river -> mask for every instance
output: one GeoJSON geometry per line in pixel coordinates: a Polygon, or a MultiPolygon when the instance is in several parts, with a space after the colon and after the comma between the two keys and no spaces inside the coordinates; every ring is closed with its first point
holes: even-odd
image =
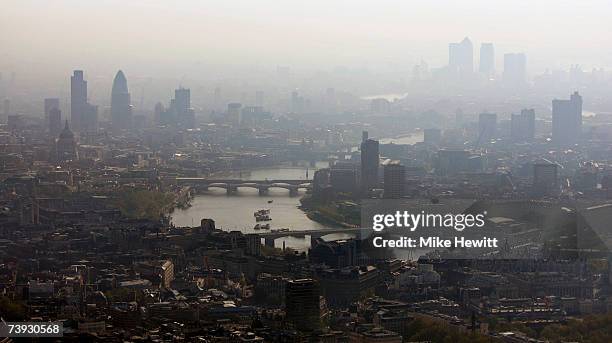
{"type": "MultiPolygon", "coordinates": [[[[211,188],[207,193],[197,195],[191,202],[191,207],[183,210],[176,210],[172,215],[172,223],[177,226],[197,226],[202,218],[214,218],[217,227],[226,231],[233,230],[238,230],[245,233],[266,232],[253,230],[256,223],[253,213],[260,209],[270,209],[270,216],[273,220],[269,222],[271,229],[289,228],[293,231],[297,231],[326,228],[326,226],[309,219],[303,211],[298,208],[300,199],[304,192],[300,189],[299,196],[288,196],[288,190],[280,189],[270,189],[268,195],[261,197],[256,189],[242,188],[235,194],[228,197],[224,189],[211,188]]],[[[231,173],[217,176],[221,177],[238,178],[244,180],[284,179],[311,180],[316,169],[327,167],[327,162],[318,162],[314,168],[306,166],[294,167],[283,166],[231,173]]],[[[277,247],[286,246],[301,251],[307,250],[310,245],[310,237],[302,238],[288,237],[277,239],[275,243],[277,247]]],[[[328,239],[343,239],[351,236],[339,234],[334,234],[326,237],[328,239]]]]}
{"type": "MultiPolygon", "coordinates": [[[[253,229],[256,224],[253,213],[260,209],[270,209],[270,229],[288,228],[293,231],[299,231],[324,228],[329,227],[308,218],[304,212],[298,208],[300,198],[305,192],[301,189],[298,196],[291,197],[286,189],[270,189],[268,195],[260,196],[257,189],[245,188],[240,188],[236,194],[228,196],[224,189],[211,188],[207,192],[194,197],[189,208],[175,210],[172,215],[172,223],[177,227],[198,226],[202,218],[211,218],[215,221],[217,228],[227,231],[235,229],[245,233],[266,232],[253,229]]],[[[233,178],[245,180],[269,180],[278,179],[311,180],[315,170],[327,167],[328,162],[317,162],[314,168],[308,167],[306,163],[297,167],[281,166],[245,171],[238,171],[216,176],[216,178],[233,178]]],[[[310,248],[310,237],[303,238],[289,237],[277,239],[275,243],[276,247],[287,246],[302,252],[310,248]]],[[[413,144],[423,140],[422,131],[417,133],[393,138],[380,139],[382,143],[406,144],[413,144]]],[[[342,239],[351,237],[344,234],[331,234],[324,239],[342,239]]]]}
{"type": "Polygon", "coordinates": [[[379,140],[380,144],[390,144],[413,145],[424,141],[424,133],[422,130],[418,130],[415,132],[411,133],[389,138],[383,138],[379,140]]]}
{"type": "Polygon", "coordinates": [[[388,100],[388,101],[392,102],[398,99],[402,99],[408,95],[408,93],[386,93],[384,94],[372,95],[362,96],[361,99],[363,100],[384,99],[388,100]]]}

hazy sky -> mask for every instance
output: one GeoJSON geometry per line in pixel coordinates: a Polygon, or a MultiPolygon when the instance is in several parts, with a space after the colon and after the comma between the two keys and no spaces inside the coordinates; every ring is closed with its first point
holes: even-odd
{"type": "Polygon", "coordinates": [[[194,65],[246,65],[330,68],[338,65],[375,67],[395,65],[406,68],[423,57],[432,67],[446,64],[448,43],[468,36],[474,41],[476,59],[480,42],[495,42],[498,61],[497,69],[501,69],[501,57],[504,52],[527,52],[530,70],[538,71],[546,67],[564,67],[576,63],[589,68],[595,66],[612,67],[612,3],[607,0],[335,0],[56,0],[3,0],[0,12],[0,69],[35,70],[52,67],[62,71],[77,68],[107,70],[122,68],[154,75],[156,70],[183,71],[194,65]]]}

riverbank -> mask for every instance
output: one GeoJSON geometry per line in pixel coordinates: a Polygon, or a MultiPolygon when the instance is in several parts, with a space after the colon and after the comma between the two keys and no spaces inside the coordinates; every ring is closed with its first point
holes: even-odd
{"type": "Polygon", "coordinates": [[[359,227],[360,223],[360,205],[351,201],[332,202],[324,204],[319,203],[315,200],[313,200],[311,194],[305,194],[300,200],[300,204],[299,208],[306,214],[308,218],[323,225],[334,227],[341,227],[350,228],[359,227]]]}

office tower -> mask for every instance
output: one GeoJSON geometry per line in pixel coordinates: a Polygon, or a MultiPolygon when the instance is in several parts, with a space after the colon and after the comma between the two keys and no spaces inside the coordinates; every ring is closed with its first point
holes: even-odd
{"type": "Polygon", "coordinates": [[[240,125],[244,127],[251,127],[255,126],[262,117],[264,113],[263,108],[258,106],[247,106],[242,108],[240,118],[240,125]]]}
{"type": "Polygon", "coordinates": [[[362,139],[361,141],[362,143],[366,141],[367,139],[368,141],[369,136],[368,131],[364,131],[366,130],[362,131],[362,139]]]}
{"type": "Polygon", "coordinates": [[[404,192],[405,184],[405,167],[397,161],[393,161],[385,164],[384,169],[384,197],[391,199],[397,199],[403,196],[404,192]]]}
{"type": "Polygon", "coordinates": [[[318,283],[312,279],[299,279],[288,281],[285,292],[286,316],[287,321],[293,325],[297,330],[310,332],[320,330],[321,326],[321,306],[320,291],[318,283]]]}
{"type": "Polygon", "coordinates": [[[73,70],[73,76],[71,76],[71,103],[70,107],[71,113],[70,112],[72,126],[73,130],[80,131],[81,123],[81,118],[86,107],[87,103],[87,83],[84,79],[82,70],[73,70]]]}
{"type": "Polygon", "coordinates": [[[492,43],[482,43],[481,46],[480,51],[479,72],[489,77],[493,76],[495,72],[495,60],[494,47],[492,43]]]}
{"type": "Polygon", "coordinates": [[[534,164],[533,169],[533,191],[535,196],[547,196],[556,195],[559,193],[558,174],[558,165],[547,160],[544,159],[534,164]]]}
{"type": "MultiPolygon", "coordinates": [[[[98,111],[97,106],[94,106],[88,103],[87,99],[88,93],[87,83],[84,79],[82,70],[75,70],[71,79],[71,103],[70,107],[71,113],[71,121],[73,130],[80,132],[96,132],[98,129],[98,111]]],[[[45,101],[45,108],[47,108],[47,98],[45,101]]],[[[59,100],[57,100],[58,109],[59,107],[59,100]]]]}
{"type": "Polygon", "coordinates": [[[311,238],[311,248],[308,255],[310,262],[314,264],[324,264],[329,267],[334,268],[344,268],[359,265],[358,259],[359,251],[359,243],[354,239],[329,241],[326,241],[320,238],[311,238]]]}
{"type": "Polygon", "coordinates": [[[159,125],[177,126],[183,128],[190,129],[195,127],[195,112],[191,106],[190,95],[190,90],[180,87],[175,90],[175,96],[171,99],[169,108],[166,110],[160,102],[155,107],[155,122],[159,125]]]}
{"type": "Polygon", "coordinates": [[[241,120],[241,109],[242,105],[239,103],[231,103],[227,105],[227,122],[233,125],[239,125],[241,120]]]}
{"type": "Polygon", "coordinates": [[[521,111],[521,114],[517,114],[513,113],[511,115],[510,137],[512,141],[518,143],[522,143],[526,141],[524,137],[525,133],[523,132],[525,125],[524,119],[521,111]]]}
{"type": "Polygon", "coordinates": [[[183,114],[182,119],[182,123],[185,129],[186,128],[194,128],[196,127],[195,116],[195,112],[193,108],[190,108],[183,114]]]}
{"type": "Polygon", "coordinates": [[[526,62],[526,58],[525,54],[521,53],[509,53],[504,55],[504,66],[503,79],[505,84],[513,87],[525,85],[527,81],[526,62]]]}
{"type": "Polygon", "coordinates": [[[533,109],[524,109],[522,110],[521,111],[521,115],[523,119],[525,133],[524,138],[529,141],[533,141],[535,138],[535,110],[533,109]]]}
{"type": "Polygon", "coordinates": [[[481,113],[479,116],[479,122],[478,129],[479,127],[477,144],[486,143],[495,138],[497,134],[497,115],[493,113],[481,113]]]}
{"type": "Polygon", "coordinates": [[[257,234],[247,234],[245,235],[246,243],[245,254],[252,256],[261,256],[261,237],[257,234]]]}
{"type": "Polygon", "coordinates": [[[164,118],[166,110],[165,110],[164,106],[161,102],[157,102],[154,108],[154,113],[153,118],[156,125],[164,125],[168,123],[164,123],[165,118],[164,118]]]}
{"type": "Polygon", "coordinates": [[[563,145],[566,144],[573,144],[580,139],[582,132],[582,107],[583,101],[578,92],[574,92],[571,96],[569,100],[560,100],[556,99],[552,101],[552,140],[557,144],[563,145]]]}
{"type": "MultiPolygon", "coordinates": [[[[47,123],[49,119],[49,114],[50,110],[54,108],[59,109],[60,107],[60,102],[58,98],[45,98],[44,101],[44,118],[47,123]]],[[[60,125],[61,127],[61,122],[60,125]]]]}
{"type": "Polygon", "coordinates": [[[132,120],[132,114],[131,97],[128,89],[126,77],[120,69],[116,75],[113,82],[111,96],[111,126],[114,131],[118,131],[131,128],[132,120]]]}
{"type": "Polygon", "coordinates": [[[181,87],[178,87],[180,88],[175,90],[175,102],[176,108],[179,113],[185,112],[187,110],[191,108],[190,95],[190,89],[186,89],[181,87]]]}
{"type": "Polygon", "coordinates": [[[195,128],[195,113],[191,106],[190,97],[190,89],[186,89],[181,87],[175,90],[175,98],[173,103],[173,110],[175,111],[178,122],[179,125],[184,128],[195,128]]]}
{"type": "Polygon", "coordinates": [[[358,191],[357,180],[357,172],[355,166],[351,165],[343,165],[335,165],[330,168],[329,175],[329,183],[333,191],[339,193],[355,193],[358,191]]]}
{"type": "Polygon", "coordinates": [[[57,155],[57,160],[60,162],[66,162],[75,160],[78,158],[77,154],[75,137],[73,133],[70,129],[66,119],[64,129],[62,130],[56,143],[57,155]]]}
{"type": "Polygon", "coordinates": [[[431,128],[429,129],[424,129],[424,143],[430,145],[437,145],[441,142],[442,134],[441,130],[436,128],[431,128]]]}
{"type": "Polygon", "coordinates": [[[98,131],[98,107],[87,103],[84,107],[80,118],[81,132],[93,133],[98,131]]]}
{"type": "Polygon", "coordinates": [[[533,141],[535,137],[535,109],[523,109],[520,114],[511,114],[511,137],[512,141],[517,142],[526,142],[533,141]]]}
{"type": "Polygon", "coordinates": [[[365,193],[378,186],[379,153],[379,141],[368,139],[361,143],[361,179],[362,191],[365,193]]]}
{"type": "Polygon", "coordinates": [[[449,66],[452,70],[456,72],[461,76],[469,75],[474,72],[473,61],[473,44],[467,36],[464,40],[459,43],[449,43],[449,66]]]}
{"type": "Polygon", "coordinates": [[[48,112],[47,118],[48,122],[48,126],[49,134],[54,139],[58,136],[62,128],[61,125],[61,110],[57,107],[52,107],[48,112]]]}

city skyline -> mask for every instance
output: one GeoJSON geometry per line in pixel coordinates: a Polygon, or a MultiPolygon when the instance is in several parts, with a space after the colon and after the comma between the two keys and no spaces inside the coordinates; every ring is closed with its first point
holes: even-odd
{"type": "Polygon", "coordinates": [[[326,3],[325,9],[319,1],[294,6],[290,4],[277,5],[269,18],[265,13],[266,3],[255,6],[243,1],[200,4],[190,1],[169,5],[159,1],[135,2],[122,6],[122,12],[114,11],[117,1],[73,5],[74,1],[59,1],[51,8],[43,8],[40,0],[29,0],[5,6],[4,33],[0,38],[5,49],[2,68],[21,69],[27,64],[28,68],[51,67],[65,69],[81,65],[82,69],[117,70],[121,65],[140,74],[150,73],[156,68],[165,71],[187,68],[192,69],[202,65],[288,65],[318,68],[337,65],[360,66],[411,65],[424,58],[432,65],[442,65],[446,57],[445,48],[433,43],[458,41],[464,36],[471,37],[477,47],[482,42],[495,42],[498,53],[496,59],[498,66],[502,61],[502,52],[523,51],[529,55],[534,71],[580,64],[590,67],[611,67],[608,62],[612,53],[604,37],[610,32],[603,15],[610,6],[606,1],[593,0],[577,3],[542,1],[534,4],[526,1],[500,1],[491,9],[485,1],[475,0],[459,3],[443,0],[411,6],[390,0],[374,5],[367,1],[326,3]],[[121,39],[110,44],[113,30],[103,30],[102,26],[115,21],[123,21],[121,39]],[[163,29],[152,27],[147,23],[157,20],[167,23],[163,29]],[[97,53],[88,57],[83,52],[93,44],[97,53]],[[250,51],[249,62],[242,58],[242,50],[250,51]],[[46,55],[44,61],[32,57],[41,54],[46,55]],[[521,25],[515,25],[517,16],[521,18],[521,25]],[[21,45],[20,41],[30,41],[29,45],[21,45]],[[572,42],[572,49],[567,49],[567,42],[572,42]],[[571,20],[574,25],[561,25],[571,20]],[[583,15],[573,17],[576,10],[583,15]],[[68,27],[62,21],[72,23],[68,27]]]}
{"type": "Polygon", "coordinates": [[[447,0],[416,1],[314,0],[260,1],[64,0],[11,0],[0,12],[0,333],[0,342],[33,341],[103,342],[480,343],[612,343],[612,77],[609,6],[605,1],[447,0]]]}

